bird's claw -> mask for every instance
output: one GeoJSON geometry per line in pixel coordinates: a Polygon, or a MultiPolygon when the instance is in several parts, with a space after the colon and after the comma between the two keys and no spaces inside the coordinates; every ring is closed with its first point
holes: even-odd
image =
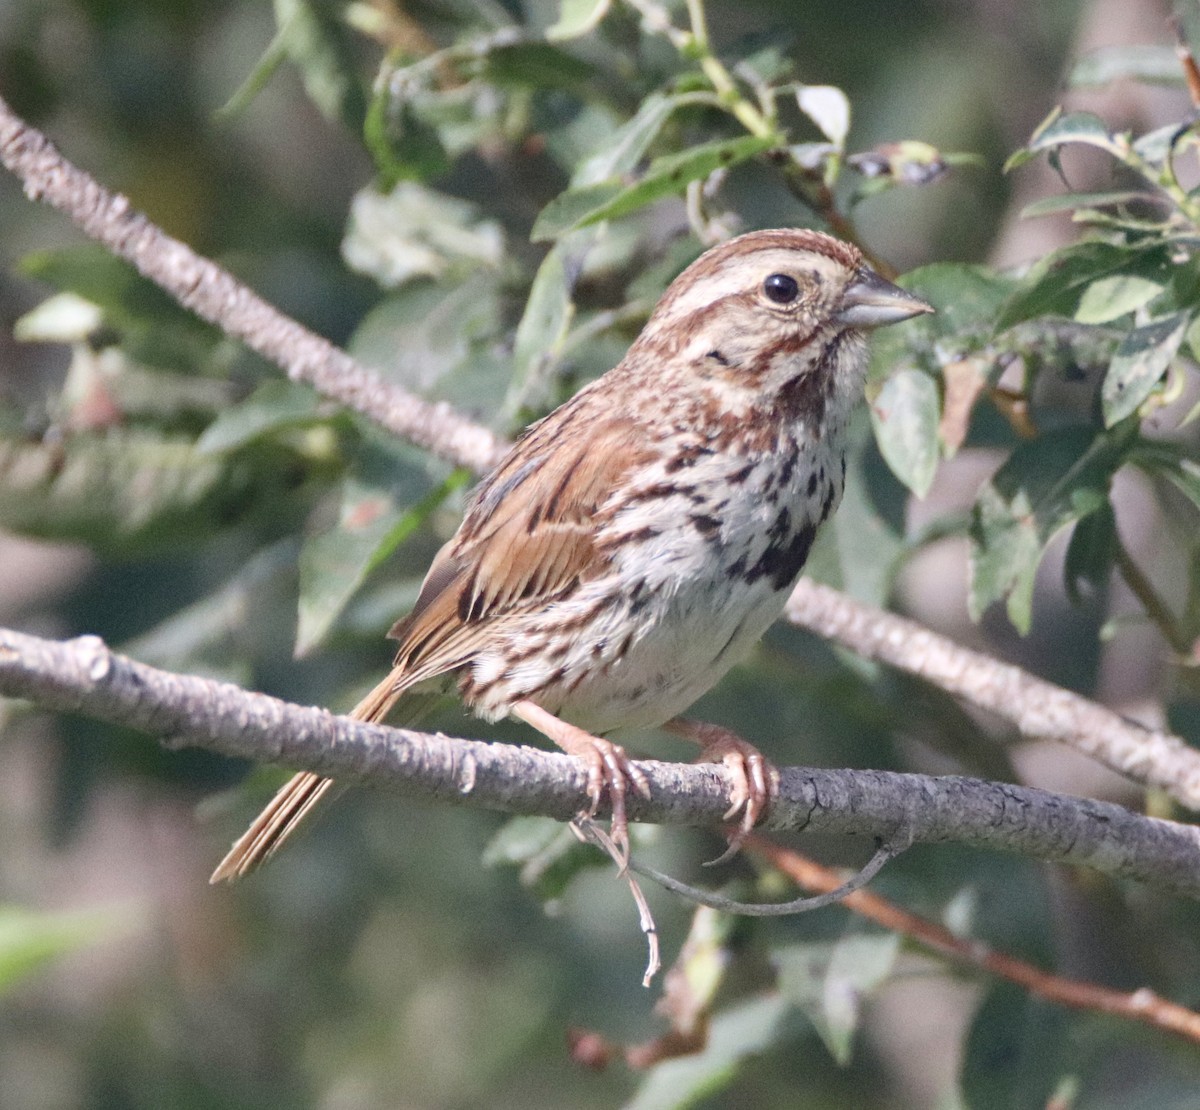
{"type": "Polygon", "coordinates": [[[731,781],[730,805],[722,818],[727,821],[738,819],[736,827],[728,833],[728,846],[724,852],[705,866],[715,866],[733,857],[740,850],[749,834],[765,815],[779,790],[779,771],[755,746],[730,731],[708,723],[678,719],[670,724],[670,729],[703,746],[698,762],[720,762],[726,767],[731,781]]]}
{"type": "Polygon", "coordinates": [[[622,746],[601,738],[584,734],[587,738],[574,747],[573,753],[586,761],[588,770],[587,791],[590,804],[584,815],[593,819],[607,794],[611,809],[610,838],[617,852],[616,860],[623,871],[628,865],[630,848],[626,810],[626,797],[631,787],[643,798],[650,799],[650,787],[645,775],[628,757],[622,746]]]}

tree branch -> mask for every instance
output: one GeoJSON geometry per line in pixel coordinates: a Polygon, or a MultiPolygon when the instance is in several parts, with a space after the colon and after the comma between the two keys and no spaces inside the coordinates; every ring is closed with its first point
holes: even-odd
{"type": "MultiPolygon", "coordinates": [[[[507,445],[488,430],[442,404],[431,405],[397,387],[277,311],[228,273],[132,211],[126,198],[107,192],[89,175],[64,159],[43,134],[27,125],[0,98],[0,161],[24,182],[26,193],[64,212],[86,233],[130,262],[180,302],[314,388],[439,457],[481,473],[496,460],[507,445]]],[[[787,619],[860,654],[916,675],[1013,723],[1026,737],[1061,741],[1142,783],[1160,787],[1185,806],[1200,811],[1200,754],[1175,735],[1142,728],[1097,704],[939,636],[912,621],[861,604],[829,588],[803,579],[788,604],[787,619]]]]}
{"type": "MultiPolygon", "coordinates": [[[[1147,988],[1127,992],[1057,976],[1009,954],[994,949],[976,939],[956,935],[941,924],[908,911],[871,891],[860,890],[849,893],[840,901],[848,909],[955,962],[971,966],[1020,985],[1033,994],[1067,1007],[1102,1012],[1141,1022],[1182,1037],[1194,1043],[1200,1043],[1200,1014],[1162,997],[1147,988]]],[[[751,834],[746,843],[746,849],[765,858],[804,889],[819,893],[835,892],[844,882],[841,874],[762,837],[751,834]]]]}
{"type": "Polygon", "coordinates": [[[449,461],[481,472],[496,462],[505,446],[491,431],[467,419],[445,403],[432,405],[386,380],[322,338],[279,312],[229,273],[157,227],[132,207],[126,197],[107,191],[88,174],[64,159],[45,135],[23,122],[0,98],[0,161],[23,182],[26,194],[67,214],[85,233],[127,261],[197,315],[239,339],[258,354],[283,368],[291,379],[306,382],[322,394],[372,418],[377,424],[449,461]]]}
{"type": "MultiPolygon", "coordinates": [[[[29,699],[46,708],[77,712],[158,735],[168,747],[198,746],[233,757],[280,763],[346,779],[365,779],[412,794],[507,812],[569,819],[586,804],[586,773],[580,761],[556,753],[370,725],[321,710],[293,705],[225,683],[158,670],[111,652],[97,636],[58,642],[0,628],[0,694],[29,699]]],[[[1200,899],[1200,828],[1139,816],[1113,804],[971,779],[881,772],[792,768],[783,770],[779,792],[763,827],[866,836],[885,841],[939,842],[947,840],[1092,868],[1115,877],[1134,878],[1200,899]]],[[[729,799],[723,767],[649,762],[640,763],[652,788],[650,801],[632,795],[628,803],[631,819],[668,824],[719,826],[729,799]]]]}
{"type": "Polygon", "coordinates": [[[789,600],[784,614],[789,621],[843,645],[865,658],[877,660],[922,678],[977,707],[988,710],[1011,722],[1026,738],[1057,740],[1137,781],[1160,788],[1192,810],[1200,809],[1200,753],[1174,734],[1145,728],[1097,703],[943,637],[906,618],[862,604],[826,586],[802,578],[789,600]]]}

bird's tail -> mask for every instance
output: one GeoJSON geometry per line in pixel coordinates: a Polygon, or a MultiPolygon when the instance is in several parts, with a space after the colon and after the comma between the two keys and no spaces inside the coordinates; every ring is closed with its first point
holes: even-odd
{"type": "MultiPolygon", "coordinates": [[[[210,877],[210,883],[239,879],[260,867],[276,852],[310,812],[330,792],[335,780],[309,772],[302,772],[293,776],[276,794],[243,835],[236,841],[210,877]]],[[[405,690],[393,671],[369,692],[347,715],[361,721],[375,723],[383,721],[405,690]]]]}

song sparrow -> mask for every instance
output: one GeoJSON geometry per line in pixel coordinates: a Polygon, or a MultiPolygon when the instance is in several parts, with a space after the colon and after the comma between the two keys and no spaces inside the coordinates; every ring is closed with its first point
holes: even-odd
{"type": "MultiPolygon", "coordinates": [[[[711,249],[674,280],[621,363],[527,431],[477,489],[460,528],[432,562],[413,611],[390,630],[399,646],[391,672],[350,714],[364,721],[382,721],[403,694],[433,681],[456,686],[465,705],[486,720],[517,716],[587,764],[591,814],[607,792],[612,808],[612,839],[626,853],[625,794],[647,784],[619,745],[598,736],[616,728],[670,723],[745,655],[779,613],[817,532],[840,500],[845,476],[845,433],[851,411],[863,392],[866,330],[932,311],[928,304],[876,275],[853,246],[812,230],[779,229],[749,233],[711,249]]],[[[303,772],[287,783],[217,868],[212,881],[241,876],[265,861],[328,790],[331,780],[303,772]]],[[[752,825],[767,804],[770,788],[759,752],[720,730],[672,722],[736,772],[733,806],[752,825]]]]}

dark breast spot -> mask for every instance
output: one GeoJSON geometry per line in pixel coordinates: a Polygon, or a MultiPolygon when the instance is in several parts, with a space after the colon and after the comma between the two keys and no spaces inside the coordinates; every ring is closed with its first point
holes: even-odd
{"type": "Polygon", "coordinates": [[[746,573],[745,577],[748,582],[752,583],[763,577],[769,577],[775,590],[782,590],[791,584],[799,574],[805,563],[816,534],[816,526],[810,523],[805,525],[788,539],[771,542],[762,555],[746,573]]]}
{"type": "Polygon", "coordinates": [[[768,535],[773,544],[781,542],[788,538],[792,530],[792,522],[790,513],[787,508],[783,508],[779,513],[768,531],[768,535]]]}
{"type": "Polygon", "coordinates": [[[822,507],[821,518],[822,521],[826,520],[831,513],[836,499],[836,489],[831,483],[826,491],[822,507]]]}
{"type": "Polygon", "coordinates": [[[711,538],[719,532],[720,526],[720,521],[715,517],[705,514],[694,514],[689,517],[692,524],[700,534],[706,538],[711,538]]]}

